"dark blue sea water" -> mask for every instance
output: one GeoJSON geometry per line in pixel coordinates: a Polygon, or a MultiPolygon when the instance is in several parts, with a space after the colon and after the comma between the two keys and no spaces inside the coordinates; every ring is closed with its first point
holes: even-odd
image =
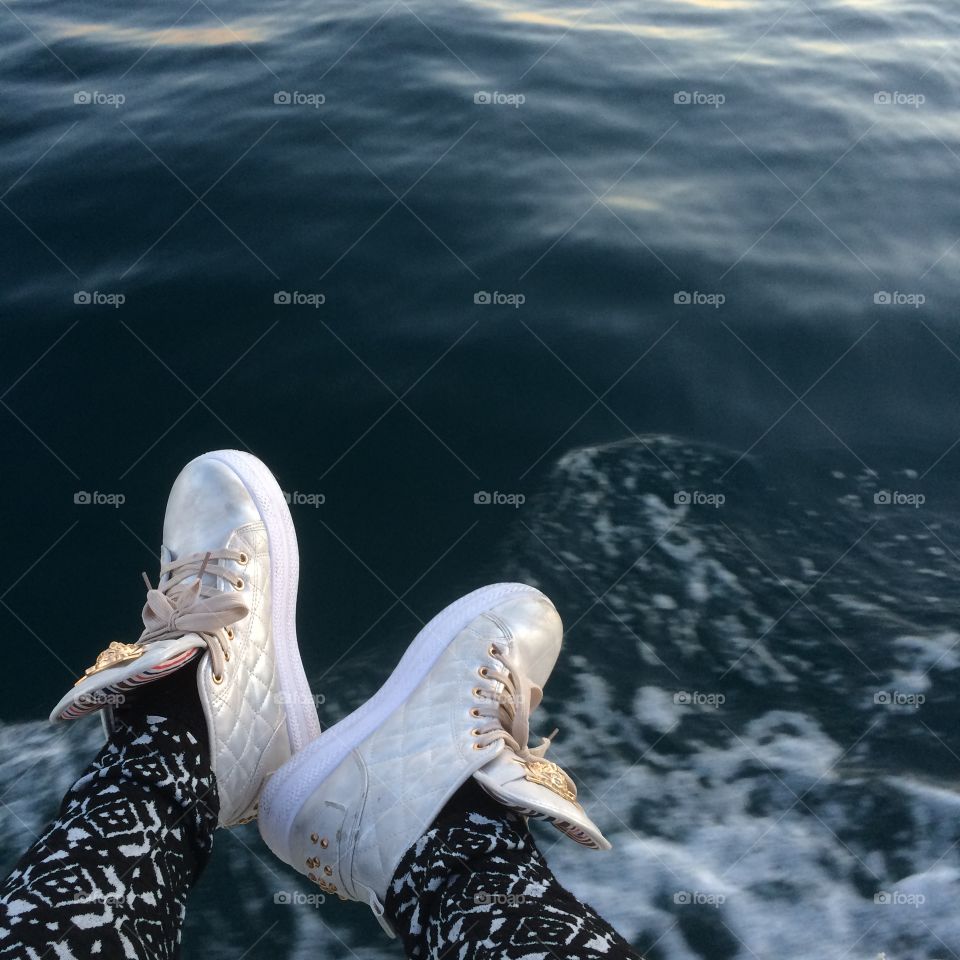
{"type": "MultiPolygon", "coordinates": [[[[56,732],[42,718],[100,647],[137,634],[142,568],[153,574],[165,494],[182,463],[206,449],[233,445],[259,454],[292,495],[302,554],[300,629],[308,671],[329,724],[375,690],[420,624],[460,593],[491,579],[524,578],[551,593],[568,625],[566,653],[548,691],[542,729],[562,728],[554,754],[577,774],[585,801],[617,847],[605,857],[542,842],[562,879],[614,921],[651,958],[952,958],[960,947],[956,712],[960,351],[956,278],[960,264],[960,10],[945,2],[695,0],[579,3],[163,3],[137,6],[16,0],[0,5],[0,514],[7,550],[0,605],[5,651],[0,767],[0,850],[5,868],[42,825],[99,740],[95,723],[56,732]]],[[[186,956],[396,956],[363,908],[278,905],[276,892],[307,887],[269,856],[253,826],[223,835],[187,916],[186,956]]]]}

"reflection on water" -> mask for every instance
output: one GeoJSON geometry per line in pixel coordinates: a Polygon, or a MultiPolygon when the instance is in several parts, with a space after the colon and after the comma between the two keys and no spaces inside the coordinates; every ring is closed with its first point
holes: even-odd
{"type": "Polygon", "coordinates": [[[148,48],[156,46],[177,47],[214,47],[233,44],[254,44],[269,40],[271,35],[263,25],[252,25],[247,18],[243,24],[211,26],[186,27],[182,26],[172,26],[161,29],[145,29],[102,22],[86,22],[55,20],[47,23],[48,39],[92,39],[98,42],[148,48]]]}

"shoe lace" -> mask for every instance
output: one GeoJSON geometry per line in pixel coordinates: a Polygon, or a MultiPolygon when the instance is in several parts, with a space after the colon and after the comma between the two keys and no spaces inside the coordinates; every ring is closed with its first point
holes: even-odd
{"type": "Polygon", "coordinates": [[[530,713],[542,700],[542,689],[531,682],[506,650],[494,644],[490,648],[490,654],[503,665],[503,669],[490,670],[487,666],[480,669],[480,677],[488,681],[485,699],[496,705],[495,710],[483,713],[493,721],[490,726],[475,730],[478,749],[500,740],[507,744],[520,759],[526,763],[543,759],[559,730],[555,729],[535,747],[529,747],[530,728],[529,723],[530,713]]]}
{"type": "Polygon", "coordinates": [[[233,636],[232,625],[245,617],[249,610],[241,595],[220,590],[220,580],[228,581],[237,591],[243,588],[242,578],[224,564],[231,561],[243,563],[247,557],[243,552],[225,549],[185,556],[161,565],[159,585],[154,589],[147,575],[142,573],[148,592],[142,615],[144,630],[137,642],[142,645],[180,637],[187,633],[197,633],[209,650],[214,679],[222,679],[225,663],[229,658],[228,642],[233,636]]]}

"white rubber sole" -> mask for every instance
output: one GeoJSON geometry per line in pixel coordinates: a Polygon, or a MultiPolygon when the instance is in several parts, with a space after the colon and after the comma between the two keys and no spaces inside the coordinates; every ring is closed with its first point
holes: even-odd
{"type": "Polygon", "coordinates": [[[276,657],[278,680],[283,700],[290,745],[295,754],[319,737],[321,729],[315,704],[301,660],[296,633],[296,606],[299,570],[299,557],[296,534],[291,515],[282,491],[272,473],[259,459],[245,452],[233,450],[220,450],[203,455],[203,459],[216,460],[228,466],[242,482],[254,501],[266,528],[269,544],[272,602],[272,634],[276,657]]]}
{"type": "Polygon", "coordinates": [[[480,588],[462,597],[441,611],[421,629],[388,679],[367,702],[325,732],[319,739],[296,754],[267,781],[260,798],[258,822],[263,839],[274,853],[289,865],[302,859],[292,853],[290,833],[297,814],[310,796],[353,750],[377,730],[414,692],[447,647],[471,622],[506,598],[523,593],[540,595],[540,591],[525,584],[499,583],[480,588]]]}

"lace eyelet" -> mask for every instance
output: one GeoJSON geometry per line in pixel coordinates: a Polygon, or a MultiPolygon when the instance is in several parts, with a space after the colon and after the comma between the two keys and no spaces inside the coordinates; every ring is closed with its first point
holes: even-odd
{"type": "Polygon", "coordinates": [[[240,590],[244,589],[244,582],[243,578],[238,578],[234,584],[235,589],[240,590]]]}
{"type": "Polygon", "coordinates": [[[324,866],[323,871],[324,869],[324,873],[328,876],[332,876],[333,872],[332,868],[329,866],[324,866]]]}
{"type": "Polygon", "coordinates": [[[227,628],[226,635],[227,639],[231,641],[235,638],[235,631],[231,628],[227,628]]]}
{"type": "Polygon", "coordinates": [[[224,651],[224,656],[225,662],[229,662],[231,658],[230,655],[229,651],[224,651]]]}
{"type": "Polygon", "coordinates": [[[482,666],[478,669],[478,673],[480,677],[485,679],[489,679],[489,674],[486,666],[482,666]]]}
{"type": "Polygon", "coordinates": [[[475,750],[479,750],[484,749],[488,745],[479,743],[474,743],[473,745],[473,749],[475,750]]]}
{"type": "Polygon", "coordinates": [[[483,691],[479,687],[475,687],[472,692],[472,695],[477,699],[486,699],[483,694],[483,691]]]}
{"type": "Polygon", "coordinates": [[[244,551],[239,554],[238,562],[242,565],[246,565],[248,563],[249,559],[248,555],[244,551]]]}
{"type": "Polygon", "coordinates": [[[488,649],[488,653],[492,656],[496,657],[500,655],[501,651],[499,649],[496,645],[491,645],[488,649]]]}
{"type": "Polygon", "coordinates": [[[478,708],[471,708],[469,712],[471,717],[476,718],[480,718],[481,714],[478,708]]]}
{"type": "Polygon", "coordinates": [[[212,678],[213,682],[218,685],[223,683],[224,678],[222,675],[218,677],[217,674],[213,673],[212,678]]]}
{"type": "Polygon", "coordinates": [[[475,737],[480,736],[482,732],[477,728],[475,728],[471,730],[471,735],[475,737]]]}

